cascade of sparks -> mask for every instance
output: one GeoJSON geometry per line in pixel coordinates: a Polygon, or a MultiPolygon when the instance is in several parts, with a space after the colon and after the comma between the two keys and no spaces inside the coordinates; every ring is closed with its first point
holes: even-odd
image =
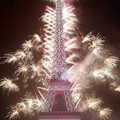
{"type": "MultiPolygon", "coordinates": [[[[81,113],[84,112],[89,112],[94,115],[98,116],[100,120],[101,119],[105,120],[110,119],[111,113],[112,115],[112,110],[108,107],[104,108],[104,101],[100,98],[96,97],[95,93],[88,91],[95,85],[104,84],[108,84],[110,88],[116,92],[120,92],[119,77],[116,67],[119,62],[119,57],[114,56],[104,49],[104,44],[105,40],[99,34],[94,36],[92,32],[85,36],[76,34],[76,29],[78,22],[78,20],[75,14],[75,8],[70,4],[73,0],[67,1],[62,0],[64,3],[64,7],[62,12],[63,14],[63,36],[62,36],[65,41],[66,63],[68,65],[68,69],[67,73],[68,79],[71,83],[71,94],[76,107],[76,110],[81,113]]],[[[22,44],[22,48],[13,53],[5,54],[3,63],[10,63],[13,65],[17,66],[15,72],[15,77],[14,79],[3,77],[5,78],[1,79],[0,85],[4,91],[8,94],[15,92],[17,92],[26,87],[21,88],[21,86],[17,85],[17,81],[23,79],[27,85],[27,87],[31,87],[29,84],[30,81],[34,81],[37,93],[32,93],[36,95],[34,96],[30,93],[26,93],[25,97],[21,99],[21,101],[15,105],[11,106],[10,109],[11,110],[8,114],[10,120],[18,117],[22,114],[29,115],[34,115],[34,112],[38,113],[44,111],[45,97],[45,92],[49,91],[47,87],[49,82],[51,78],[53,61],[55,34],[56,10],[48,6],[47,5],[44,15],[41,17],[44,24],[44,29],[43,27],[44,34],[44,38],[40,37],[40,35],[36,34],[32,35],[29,40],[22,44]]],[[[48,0],[52,2],[56,2],[58,0],[48,0]]]]}

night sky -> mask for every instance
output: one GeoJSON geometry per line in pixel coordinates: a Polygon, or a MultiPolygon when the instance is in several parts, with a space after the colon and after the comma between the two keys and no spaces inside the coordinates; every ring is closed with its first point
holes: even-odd
{"type": "MultiPolygon", "coordinates": [[[[51,5],[51,4],[42,0],[0,0],[0,57],[1,57],[5,54],[3,53],[13,52],[21,48],[21,44],[28,38],[28,35],[31,35],[35,33],[39,33],[40,29],[40,26],[42,26],[42,23],[38,20],[42,15],[45,9],[46,4],[47,5],[51,5]]],[[[80,31],[84,33],[84,35],[85,35],[91,31],[92,31],[96,34],[99,33],[103,36],[106,37],[106,41],[107,47],[108,45],[111,50],[111,52],[114,51],[114,53],[120,55],[120,42],[119,44],[120,38],[120,0],[80,0],[75,5],[77,9],[77,16],[79,16],[80,23],[79,28],[80,31]]],[[[2,95],[2,93],[0,90],[0,120],[4,120],[4,116],[5,116],[7,111],[9,111],[5,108],[11,103],[12,105],[12,98],[14,98],[14,94],[9,98],[5,96],[7,95],[2,95]]],[[[0,78],[7,75],[11,73],[10,66],[5,66],[1,65],[0,68],[0,78]]]]}

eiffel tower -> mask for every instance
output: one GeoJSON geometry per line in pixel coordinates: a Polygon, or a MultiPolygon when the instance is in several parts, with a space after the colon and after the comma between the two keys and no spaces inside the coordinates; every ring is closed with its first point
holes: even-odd
{"type": "MultiPolygon", "coordinates": [[[[9,53],[4,55],[5,60],[1,63],[11,63],[15,65],[14,74],[10,75],[14,77],[12,79],[5,77],[0,80],[0,87],[8,94],[20,91],[19,97],[24,96],[21,100],[14,105],[10,106],[10,111],[7,116],[11,119],[15,119],[21,115],[22,120],[32,116],[34,120],[99,120],[104,120],[111,119],[112,115],[112,111],[113,105],[112,104],[108,106],[106,99],[106,94],[103,94],[104,90],[105,90],[107,94],[109,93],[108,99],[113,97],[113,92],[120,92],[119,76],[117,64],[119,63],[119,58],[109,53],[109,50],[104,49],[104,40],[98,33],[95,37],[91,31],[85,38],[82,34],[76,34],[76,29],[78,20],[74,12],[75,8],[71,5],[74,0],[47,0],[54,3],[56,9],[46,6],[45,14],[41,17],[44,23],[43,32],[45,33],[40,37],[38,34],[30,35],[30,38],[22,44],[22,48],[13,53],[9,53]],[[103,97],[103,100],[100,98],[103,97]],[[23,116],[26,115],[26,117],[23,116]]],[[[114,113],[117,115],[114,111],[113,113],[113,119],[114,117],[114,113]]],[[[13,101],[15,102],[13,96],[13,101]]]]}
{"type": "MultiPolygon", "coordinates": [[[[46,98],[46,102],[44,108],[45,108],[43,112],[42,112],[39,120],[80,120],[80,116],[75,108],[74,102],[73,102],[70,89],[71,84],[70,83],[68,80],[67,75],[67,66],[65,60],[66,60],[65,43],[65,39],[63,36],[64,32],[63,27],[64,23],[63,18],[63,7],[65,3],[63,0],[56,0],[55,3],[55,19],[52,27],[54,26],[53,34],[51,35],[55,36],[50,40],[54,43],[50,43],[55,45],[53,45],[54,50],[52,51],[53,55],[51,57],[53,60],[52,65],[51,78],[48,89],[48,93],[46,98]]],[[[71,1],[66,1],[69,2],[71,1]]]]}

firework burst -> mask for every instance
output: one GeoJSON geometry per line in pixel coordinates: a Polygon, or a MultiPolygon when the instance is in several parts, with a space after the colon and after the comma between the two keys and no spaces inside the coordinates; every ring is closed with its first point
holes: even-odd
{"type": "Polygon", "coordinates": [[[1,88],[2,86],[3,91],[7,91],[8,95],[10,92],[15,92],[19,91],[19,88],[15,83],[14,84],[12,79],[5,78],[1,79],[2,81],[0,83],[1,88]]]}
{"type": "Polygon", "coordinates": [[[106,120],[110,119],[111,113],[112,115],[112,110],[109,108],[103,108],[105,109],[101,109],[99,113],[100,118],[104,120],[106,120]]]}

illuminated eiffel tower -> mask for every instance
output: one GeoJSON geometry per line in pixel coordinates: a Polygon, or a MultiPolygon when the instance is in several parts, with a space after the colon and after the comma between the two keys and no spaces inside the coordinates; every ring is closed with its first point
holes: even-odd
{"type": "MultiPolygon", "coordinates": [[[[104,120],[111,119],[112,111],[110,107],[113,106],[106,104],[106,100],[100,98],[107,94],[99,95],[98,94],[103,92],[103,90],[107,90],[107,93],[112,91],[116,92],[120,92],[120,85],[118,81],[120,78],[117,65],[119,62],[119,58],[112,55],[109,51],[104,49],[104,40],[98,33],[96,37],[91,32],[87,35],[85,37],[81,34],[77,34],[76,31],[78,21],[75,13],[75,7],[72,6],[72,2],[76,0],[47,0],[54,3],[56,9],[46,6],[45,14],[41,17],[43,22],[43,30],[44,34],[40,37],[38,34],[30,35],[30,38],[22,44],[22,49],[17,50],[16,52],[5,54],[5,60],[1,63],[11,63],[15,65],[15,71],[12,79],[4,77],[0,82],[0,87],[8,94],[19,91],[24,97],[17,103],[14,105],[10,106],[10,111],[7,116],[11,119],[19,117],[20,115],[25,119],[24,115],[28,116],[33,117],[34,120],[82,120],[104,120]],[[104,85],[103,89],[102,91],[102,85],[104,85]],[[37,115],[34,114],[37,113],[37,115]]],[[[112,98],[113,96],[108,97],[112,98]]]]}
{"type": "MultiPolygon", "coordinates": [[[[51,8],[47,8],[47,11],[49,11],[49,15],[48,12],[45,17],[46,17],[47,17],[48,14],[48,20],[47,18],[44,19],[44,22],[46,22],[45,28],[48,24],[49,28],[48,26],[45,30],[46,43],[51,40],[51,47],[52,45],[54,49],[50,52],[52,52],[50,57],[52,65],[51,76],[50,80],[51,82],[49,83],[48,92],[45,105],[44,108],[45,108],[43,112],[41,115],[40,120],[80,120],[80,116],[79,115],[76,111],[74,103],[72,99],[71,93],[70,90],[70,83],[68,80],[67,76],[67,72],[66,57],[65,44],[65,40],[68,39],[65,35],[65,33],[64,33],[67,26],[65,26],[64,21],[63,11],[63,7],[68,4],[69,4],[70,1],[56,0],[55,3],[55,10],[54,12],[51,8]],[[52,18],[53,17],[51,21],[49,23],[49,16],[50,14],[52,18]],[[51,34],[50,32],[51,30],[51,34]]],[[[68,22],[69,24],[73,24],[68,22]]]]}

